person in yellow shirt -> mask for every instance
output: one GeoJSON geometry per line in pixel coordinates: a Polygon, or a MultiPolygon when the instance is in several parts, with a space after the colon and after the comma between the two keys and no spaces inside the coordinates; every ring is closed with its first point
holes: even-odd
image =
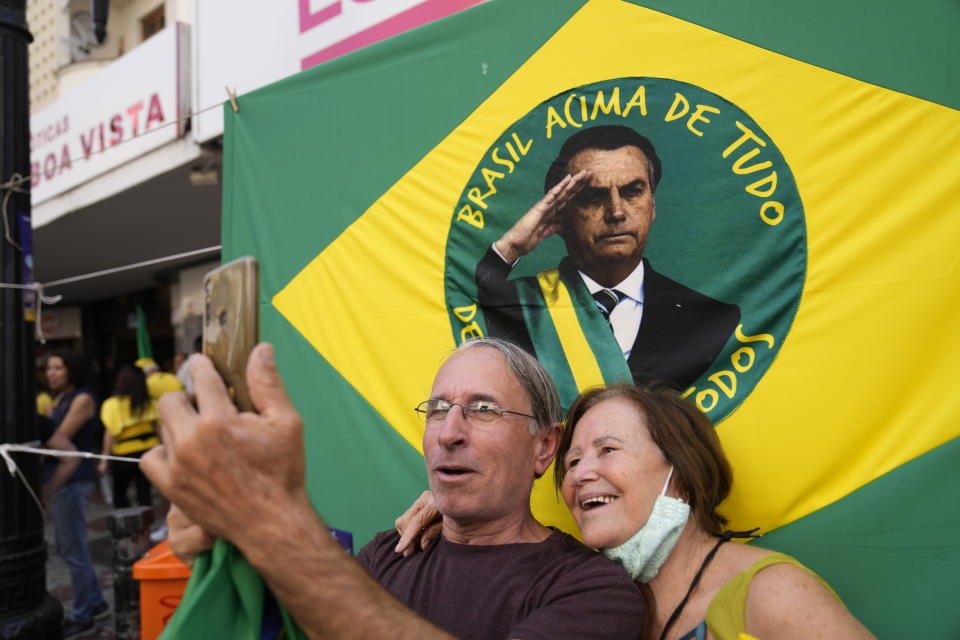
{"type": "Polygon", "coordinates": [[[46,382],[46,375],[44,367],[39,367],[37,371],[36,386],[37,390],[36,401],[36,409],[38,414],[43,416],[50,417],[52,413],[55,403],[46,382]]]}
{"type": "Polygon", "coordinates": [[[183,386],[175,375],[164,371],[160,371],[158,366],[154,360],[150,358],[140,358],[135,363],[143,372],[146,376],[146,382],[150,397],[157,401],[165,393],[173,391],[180,391],[184,389],[183,386]]]}
{"type": "Polygon", "coordinates": [[[38,392],[36,399],[36,409],[38,414],[49,417],[52,411],[54,404],[53,399],[49,393],[43,390],[38,392]]]}
{"type": "MultiPolygon", "coordinates": [[[[139,458],[150,449],[160,443],[157,433],[159,418],[155,399],[150,396],[143,371],[137,367],[126,364],[118,373],[114,394],[103,403],[101,410],[101,420],[104,426],[103,451],[114,455],[139,458]]],[[[151,484],[140,470],[139,465],[130,462],[110,461],[109,468],[113,480],[114,498],[114,507],[118,509],[131,506],[126,492],[131,481],[135,482],[138,503],[142,506],[152,506],[151,484]]],[[[101,473],[106,473],[109,463],[105,460],[100,462],[99,469],[101,473]]]]}

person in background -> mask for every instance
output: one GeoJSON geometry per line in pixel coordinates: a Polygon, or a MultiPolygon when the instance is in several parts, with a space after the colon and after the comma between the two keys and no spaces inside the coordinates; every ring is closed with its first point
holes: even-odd
{"type": "Polygon", "coordinates": [[[135,365],[141,369],[146,377],[146,383],[150,397],[157,400],[166,393],[173,391],[179,391],[183,390],[183,386],[175,375],[161,370],[152,358],[141,358],[135,361],[135,365]]]}
{"type": "MultiPolygon", "coordinates": [[[[183,390],[183,386],[175,375],[161,370],[152,358],[140,358],[134,363],[146,374],[146,382],[149,395],[156,403],[164,394],[183,390]]],[[[167,532],[167,525],[162,521],[158,528],[151,532],[150,539],[154,542],[159,542],[166,538],[167,532]]]]}
{"type": "Polygon", "coordinates": [[[44,366],[37,367],[36,374],[37,380],[36,410],[39,415],[49,417],[53,409],[53,397],[47,388],[44,366]]]}
{"type": "MultiPolygon", "coordinates": [[[[71,615],[64,621],[63,638],[69,640],[84,634],[94,627],[94,620],[109,616],[108,606],[103,598],[97,577],[92,565],[86,539],[85,506],[96,484],[96,471],[91,460],[47,458],[43,462],[43,496],[46,504],[52,505],[56,546],[70,571],[73,595],[71,615]]],[[[51,417],[52,433],[44,434],[45,447],[67,451],[97,451],[101,436],[96,399],[84,388],[85,376],[82,356],[71,350],[57,350],[47,358],[45,370],[48,387],[56,395],[51,417]]]]}
{"type": "Polygon", "coordinates": [[[202,351],[202,336],[198,335],[193,342],[193,352],[179,367],[176,374],[178,379],[187,393],[192,395],[195,394],[195,390],[192,378],[190,374],[190,369],[197,360],[202,351]]]}
{"type": "MultiPolygon", "coordinates": [[[[125,365],[118,373],[114,394],[103,403],[100,414],[101,420],[105,428],[103,436],[103,452],[119,456],[138,458],[160,442],[156,432],[159,418],[155,400],[149,396],[144,372],[136,366],[125,365]]],[[[138,505],[143,506],[152,506],[152,488],[149,481],[140,470],[138,464],[110,460],[109,468],[113,481],[114,507],[118,509],[129,507],[130,502],[127,496],[127,490],[131,481],[135,482],[138,505]]],[[[108,460],[101,460],[98,469],[104,475],[108,468],[108,460]]]]}

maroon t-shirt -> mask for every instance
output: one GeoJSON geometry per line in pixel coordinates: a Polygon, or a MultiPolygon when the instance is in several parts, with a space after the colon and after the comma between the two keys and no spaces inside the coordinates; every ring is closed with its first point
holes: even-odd
{"type": "Polygon", "coordinates": [[[426,619],[459,638],[519,639],[528,640],[564,638],[638,638],[645,610],[637,588],[622,569],[568,535],[555,530],[544,542],[485,546],[455,544],[441,537],[428,550],[406,558],[393,551],[400,537],[395,531],[381,532],[359,552],[357,558],[373,577],[397,598],[426,619]]]}

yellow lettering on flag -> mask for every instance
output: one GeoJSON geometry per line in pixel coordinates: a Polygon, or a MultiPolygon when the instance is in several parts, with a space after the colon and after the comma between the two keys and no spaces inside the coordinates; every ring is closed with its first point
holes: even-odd
{"type": "MultiPolygon", "coordinates": [[[[602,78],[657,76],[691,83],[730,100],[760,124],[791,166],[806,212],[809,260],[803,296],[792,327],[776,360],[752,394],[718,429],[736,473],[736,485],[724,509],[735,528],[776,528],[832,503],[859,487],[960,434],[960,397],[955,388],[955,363],[936,354],[960,352],[960,334],[953,325],[960,314],[960,270],[955,246],[960,227],[955,188],[960,146],[960,118],[955,110],[879,87],[783,56],[674,18],[618,0],[594,0],[586,5],[485,101],[274,297],[273,305],[413,446],[420,448],[420,429],[409,407],[426,394],[442,356],[455,346],[444,302],[444,244],[462,189],[485,154],[505,129],[546,98],[602,78]],[[643,56],[629,55],[643,41],[643,56]],[[911,368],[885,365],[910,362],[911,368]]],[[[549,523],[570,520],[555,500],[535,513],[549,523]]],[[[760,210],[765,225],[798,213],[774,206],[760,210]]],[[[700,125],[693,133],[713,134],[711,127],[700,125]]],[[[642,115],[637,111],[635,126],[643,132],[642,115]]],[[[553,135],[569,135],[570,129],[554,128],[553,135]]]]}

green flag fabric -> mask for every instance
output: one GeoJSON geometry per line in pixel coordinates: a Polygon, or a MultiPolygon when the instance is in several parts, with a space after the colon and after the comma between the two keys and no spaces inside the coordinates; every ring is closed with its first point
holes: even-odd
{"type": "Polygon", "coordinates": [[[145,315],[142,307],[138,304],[135,309],[136,321],[136,336],[138,359],[153,359],[152,346],[147,326],[145,315]]]}
{"type": "MultiPolygon", "coordinates": [[[[954,383],[960,351],[960,265],[956,167],[960,165],[960,61],[954,52],[960,14],[949,1],[828,3],[587,0],[492,0],[469,10],[327,63],[241,97],[239,113],[225,108],[223,259],[252,253],[261,261],[261,336],[275,344],[279,366],[305,422],[308,483],[317,510],[330,526],[352,532],[359,546],[390,524],[426,486],[418,423],[410,409],[427,397],[438,363],[458,343],[489,331],[473,274],[487,247],[541,195],[548,162],[571,133],[600,124],[628,125],[651,139],[664,165],[646,256],[658,272],[739,309],[740,319],[708,365],[684,391],[714,421],[735,473],[734,491],[722,508],[734,528],[762,527],[762,545],[794,555],[828,581],[855,615],[881,638],[960,637],[960,614],[952,604],[952,575],[960,566],[960,513],[956,509],[960,398],[954,383]]],[[[545,241],[515,275],[541,359],[558,382],[565,401],[590,384],[617,379],[626,371],[562,265],[563,245],[545,241]]],[[[260,638],[264,588],[233,547],[222,541],[200,565],[165,637],[199,638],[219,629],[234,638],[260,638]]],[[[540,520],[576,533],[575,525],[547,482],[539,482],[531,504],[540,520]]]]}

